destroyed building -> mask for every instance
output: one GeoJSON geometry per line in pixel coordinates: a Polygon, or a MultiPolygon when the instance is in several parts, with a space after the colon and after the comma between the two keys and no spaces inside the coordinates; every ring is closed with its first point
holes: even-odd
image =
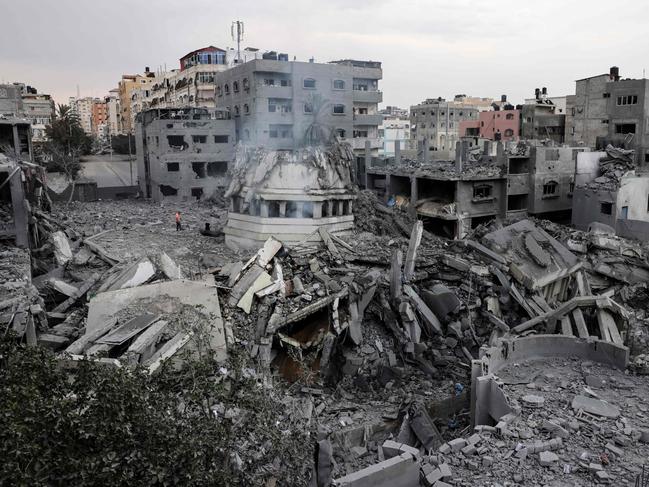
{"type": "Polygon", "coordinates": [[[219,188],[226,187],[228,170],[234,155],[235,137],[234,122],[227,111],[215,109],[189,108],[177,109],[151,109],[138,114],[136,129],[136,141],[138,176],[140,189],[145,196],[160,202],[163,198],[172,197],[183,199],[209,197],[219,188]]]}
{"type": "Polygon", "coordinates": [[[239,145],[232,169],[232,180],[225,196],[229,201],[228,221],[224,230],[227,244],[236,247],[246,248],[258,246],[272,236],[293,244],[306,240],[321,241],[319,230],[324,229],[332,234],[347,233],[353,228],[353,184],[354,152],[349,144],[335,142],[327,146],[313,146],[293,151],[277,151],[239,145]]]}
{"type": "Polygon", "coordinates": [[[533,102],[522,105],[521,118],[521,137],[525,139],[535,140],[542,140],[547,139],[551,140],[557,144],[562,144],[565,140],[566,113],[561,111],[553,101],[553,99],[547,96],[547,88],[535,89],[535,97],[533,102]]]}
{"type": "Polygon", "coordinates": [[[605,225],[598,228],[602,231],[629,238],[633,238],[645,241],[649,238],[649,174],[634,162],[634,151],[607,146],[606,150],[578,155],[573,202],[572,224],[575,228],[586,230],[599,224],[605,225]]]}

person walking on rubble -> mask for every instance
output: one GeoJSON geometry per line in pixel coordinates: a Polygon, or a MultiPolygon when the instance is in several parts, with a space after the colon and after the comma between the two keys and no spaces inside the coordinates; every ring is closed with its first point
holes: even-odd
{"type": "Polygon", "coordinates": [[[176,231],[180,231],[182,230],[181,217],[180,213],[178,210],[175,215],[176,229],[176,231]]]}

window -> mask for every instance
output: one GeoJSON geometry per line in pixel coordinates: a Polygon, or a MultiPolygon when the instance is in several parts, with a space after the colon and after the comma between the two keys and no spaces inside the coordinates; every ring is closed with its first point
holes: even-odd
{"type": "Polygon", "coordinates": [[[168,135],[167,137],[168,145],[171,147],[180,148],[184,148],[185,144],[183,135],[168,135]]]}
{"type": "Polygon", "coordinates": [[[219,143],[228,143],[228,135],[215,135],[214,138],[214,142],[218,144],[219,143]]]}
{"type": "Polygon", "coordinates": [[[224,89],[225,95],[229,95],[230,93],[230,88],[228,84],[227,83],[224,85],[224,89]]]}
{"type": "Polygon", "coordinates": [[[178,162],[175,162],[171,163],[167,163],[167,171],[170,172],[178,172],[179,170],[179,164],[178,162]]]}
{"type": "Polygon", "coordinates": [[[273,113],[275,112],[286,113],[290,113],[292,110],[291,100],[286,99],[268,98],[268,111],[273,113]]]}
{"type": "Polygon", "coordinates": [[[206,164],[202,162],[195,162],[193,163],[192,164],[192,169],[195,174],[195,178],[202,179],[206,177],[206,164]]]}
{"type": "Polygon", "coordinates": [[[345,113],[345,105],[339,104],[334,104],[333,107],[333,114],[337,114],[341,115],[345,113]]]}
{"type": "Polygon", "coordinates": [[[249,105],[248,104],[244,104],[244,114],[249,115],[250,111],[249,109],[249,105]]]}
{"type": "Polygon", "coordinates": [[[637,95],[625,95],[621,96],[617,96],[617,104],[618,106],[629,105],[634,105],[638,103],[638,99],[637,95]]]}
{"type": "Polygon", "coordinates": [[[247,91],[249,91],[250,87],[249,83],[249,79],[248,78],[244,78],[242,83],[243,85],[243,89],[247,91]]]}
{"type": "Polygon", "coordinates": [[[603,124],[608,124],[609,122],[609,120],[607,119],[602,119],[601,122],[603,124]]]}
{"type": "Polygon", "coordinates": [[[233,84],[233,91],[234,93],[238,93],[239,91],[239,85],[238,81],[234,81],[233,84]]]}
{"type": "Polygon", "coordinates": [[[198,83],[214,83],[214,73],[211,73],[202,72],[198,73],[197,78],[198,83]]]}
{"type": "Polygon", "coordinates": [[[240,115],[240,109],[238,105],[235,105],[234,108],[234,113],[235,117],[241,116],[240,115]]]}
{"type": "Polygon", "coordinates": [[[600,208],[600,212],[603,214],[610,215],[612,214],[612,210],[613,204],[610,202],[601,202],[600,208]]]}
{"type": "Polygon", "coordinates": [[[575,184],[574,182],[570,182],[569,185],[569,194],[573,194],[574,192],[575,184]]]}
{"type": "Polygon", "coordinates": [[[193,135],[192,137],[192,141],[195,143],[206,143],[207,141],[207,136],[205,135],[193,135]]]}
{"type": "MultiPolygon", "coordinates": [[[[603,93],[603,98],[610,98],[610,93],[603,93]]],[[[574,116],[574,113],[573,114],[574,116]]]]}
{"type": "Polygon", "coordinates": [[[343,80],[334,80],[333,83],[333,88],[337,90],[344,90],[345,88],[345,81],[343,80]]]}
{"type": "Polygon", "coordinates": [[[215,177],[222,176],[226,174],[228,169],[228,161],[217,161],[215,162],[207,162],[207,175],[210,177],[215,177]]]}
{"type": "Polygon", "coordinates": [[[270,78],[267,78],[263,80],[264,87],[265,86],[274,86],[275,84],[275,80],[270,78]]]}
{"type": "Polygon", "coordinates": [[[269,137],[272,138],[278,138],[278,130],[276,129],[271,128],[270,130],[269,128],[269,137]]]}
{"type": "Polygon", "coordinates": [[[200,188],[191,188],[191,196],[197,199],[198,200],[200,200],[203,195],[203,189],[199,187],[200,188]]]}
{"type": "Polygon", "coordinates": [[[628,219],[628,206],[623,206],[621,209],[621,219],[625,220],[628,219]]]}
{"type": "Polygon", "coordinates": [[[492,185],[480,184],[473,187],[473,195],[474,199],[486,199],[492,197],[492,185]]]}
{"type": "Polygon", "coordinates": [[[316,80],[311,78],[307,78],[303,80],[303,87],[309,89],[315,89],[316,87],[316,80]]]}
{"type": "Polygon", "coordinates": [[[285,87],[290,87],[291,85],[291,80],[289,79],[281,79],[280,82],[280,86],[285,87]]]}
{"type": "Polygon", "coordinates": [[[304,103],[304,113],[309,114],[313,113],[313,107],[312,103],[306,102],[308,103],[304,103]]]}
{"type": "Polygon", "coordinates": [[[635,134],[636,130],[636,125],[631,123],[627,123],[623,124],[615,124],[615,133],[618,134],[635,134]]]}
{"type": "Polygon", "coordinates": [[[506,119],[508,120],[512,120],[514,119],[514,115],[510,113],[506,115],[506,119]]]}
{"type": "Polygon", "coordinates": [[[346,131],[343,129],[340,128],[336,129],[337,136],[343,139],[344,139],[346,135],[346,131]]]}
{"type": "Polygon", "coordinates": [[[504,135],[507,137],[512,137],[514,135],[514,131],[511,129],[507,129],[504,131],[504,135]]]}
{"type": "Polygon", "coordinates": [[[558,183],[555,181],[549,181],[543,185],[543,195],[546,196],[551,196],[556,195],[558,186],[558,183]]]}

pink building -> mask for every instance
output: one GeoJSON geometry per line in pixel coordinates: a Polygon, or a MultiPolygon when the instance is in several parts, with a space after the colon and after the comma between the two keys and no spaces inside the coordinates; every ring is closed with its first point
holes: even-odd
{"type": "Polygon", "coordinates": [[[500,140],[504,141],[513,140],[518,140],[520,137],[520,126],[521,110],[501,110],[497,111],[480,111],[478,120],[465,120],[460,122],[459,127],[459,131],[460,137],[465,136],[477,136],[495,141],[500,140]]]}

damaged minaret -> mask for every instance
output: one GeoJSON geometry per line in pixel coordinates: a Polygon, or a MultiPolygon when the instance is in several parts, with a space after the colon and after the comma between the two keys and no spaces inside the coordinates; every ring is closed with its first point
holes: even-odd
{"type": "Polygon", "coordinates": [[[330,233],[345,233],[353,228],[352,206],[354,198],[353,168],[354,156],[351,145],[334,140],[328,145],[309,146],[291,151],[276,151],[240,145],[237,149],[230,185],[225,195],[230,201],[227,224],[224,230],[227,245],[232,248],[257,248],[272,235],[286,244],[321,240],[317,230],[324,228],[330,233]]]}

